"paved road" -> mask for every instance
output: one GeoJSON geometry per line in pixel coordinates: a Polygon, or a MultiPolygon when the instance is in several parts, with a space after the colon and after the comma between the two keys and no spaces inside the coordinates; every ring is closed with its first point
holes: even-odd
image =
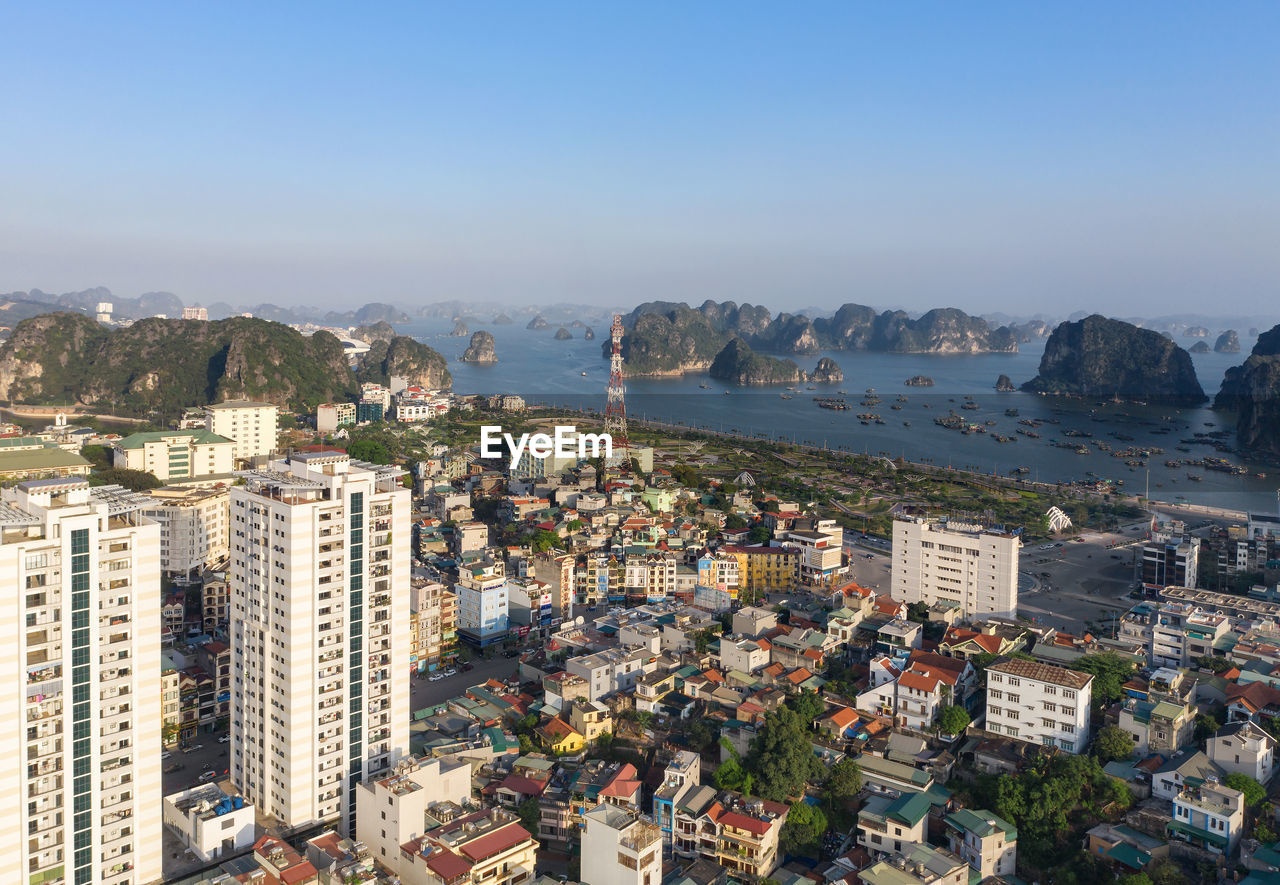
{"type": "Polygon", "coordinates": [[[176,748],[169,749],[171,757],[163,761],[163,766],[167,767],[176,763],[182,764],[183,769],[162,774],[165,795],[197,785],[199,776],[205,770],[213,768],[221,779],[229,767],[229,743],[225,744],[218,743],[217,738],[225,732],[207,734],[201,733],[191,742],[193,746],[200,745],[202,749],[185,752],[176,748]]]}
{"type": "Polygon", "coordinates": [[[469,671],[459,671],[456,676],[446,678],[436,682],[430,682],[426,675],[411,677],[411,709],[417,710],[440,703],[463,694],[467,687],[480,684],[490,679],[505,679],[518,669],[518,660],[500,656],[490,661],[478,659],[472,661],[473,669],[469,671]]]}

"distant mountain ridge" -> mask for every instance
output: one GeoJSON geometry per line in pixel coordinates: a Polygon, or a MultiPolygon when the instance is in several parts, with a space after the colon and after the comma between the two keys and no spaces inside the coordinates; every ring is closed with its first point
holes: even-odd
{"type": "MultiPolygon", "coordinates": [[[[862,350],[897,353],[981,353],[1018,351],[1018,336],[1010,327],[991,328],[985,321],[954,308],[933,309],[915,320],[903,311],[878,311],[856,303],[843,305],[833,316],[813,318],[784,312],[774,317],[766,307],[708,300],[695,309],[682,302],[648,302],[638,306],[624,318],[623,356],[625,369],[632,375],[663,375],[706,370],[729,342],[737,337],[754,350],[782,354],[810,354],[825,350],[862,350]]],[[[611,344],[602,342],[602,354],[607,355],[611,344]]]]}
{"type": "MultiPolygon", "coordinates": [[[[256,399],[295,409],[312,409],[320,402],[354,397],[360,389],[341,342],[327,331],[307,336],[288,326],[261,319],[239,317],[210,322],[149,318],[125,327],[110,328],[81,313],[55,312],[23,320],[0,348],[0,399],[16,402],[104,406],[117,414],[158,418],[174,416],[184,408],[236,398],[256,399]]],[[[412,339],[397,335],[389,341],[377,340],[360,365],[361,374],[373,380],[402,376],[421,386],[446,387],[452,382],[442,355],[412,339]]]]}

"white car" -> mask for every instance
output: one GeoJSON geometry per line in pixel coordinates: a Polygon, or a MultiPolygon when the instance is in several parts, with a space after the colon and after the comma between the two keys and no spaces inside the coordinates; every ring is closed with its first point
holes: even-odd
{"type": "Polygon", "coordinates": [[[211,781],[216,779],[217,775],[215,771],[205,771],[199,776],[198,780],[203,781],[211,781]]]}
{"type": "Polygon", "coordinates": [[[230,735],[223,735],[218,737],[218,742],[224,744],[229,743],[231,739],[230,735]]]}
{"type": "Polygon", "coordinates": [[[160,759],[165,760],[170,759],[172,754],[167,751],[161,752],[160,759]]]}
{"type": "Polygon", "coordinates": [[[428,678],[428,682],[436,682],[442,680],[445,676],[441,673],[437,672],[431,674],[428,678]]]}
{"type": "Polygon", "coordinates": [[[188,753],[197,751],[203,748],[202,744],[195,744],[185,748],[184,752],[188,753]]]}
{"type": "Polygon", "coordinates": [[[443,674],[446,677],[451,677],[457,675],[457,670],[453,668],[448,668],[450,669],[445,670],[443,674]]]}

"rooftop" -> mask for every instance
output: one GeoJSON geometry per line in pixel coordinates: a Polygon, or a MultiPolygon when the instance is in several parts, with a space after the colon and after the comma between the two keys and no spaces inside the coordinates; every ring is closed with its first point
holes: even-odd
{"type": "Polygon", "coordinates": [[[1025,660],[1004,660],[988,666],[988,672],[994,671],[1021,678],[1059,685],[1079,690],[1088,685],[1092,679],[1092,675],[1081,672],[1025,660]]]}

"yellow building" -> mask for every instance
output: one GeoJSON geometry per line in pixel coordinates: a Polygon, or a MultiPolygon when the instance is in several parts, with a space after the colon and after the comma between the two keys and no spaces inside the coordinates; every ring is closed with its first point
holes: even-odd
{"type": "Polygon", "coordinates": [[[613,732],[613,720],[609,708],[600,702],[583,699],[574,703],[570,712],[570,726],[582,735],[587,742],[592,742],[598,739],[602,734],[613,732]]]}
{"type": "Polygon", "coordinates": [[[728,545],[720,548],[719,552],[734,556],[738,562],[739,598],[756,598],[767,592],[781,590],[785,591],[794,589],[799,579],[801,555],[798,549],[788,547],[728,545]]]}
{"type": "Polygon", "coordinates": [[[548,751],[558,754],[571,754],[584,750],[587,738],[562,719],[557,717],[551,719],[537,729],[537,733],[543,745],[548,751]]]}

